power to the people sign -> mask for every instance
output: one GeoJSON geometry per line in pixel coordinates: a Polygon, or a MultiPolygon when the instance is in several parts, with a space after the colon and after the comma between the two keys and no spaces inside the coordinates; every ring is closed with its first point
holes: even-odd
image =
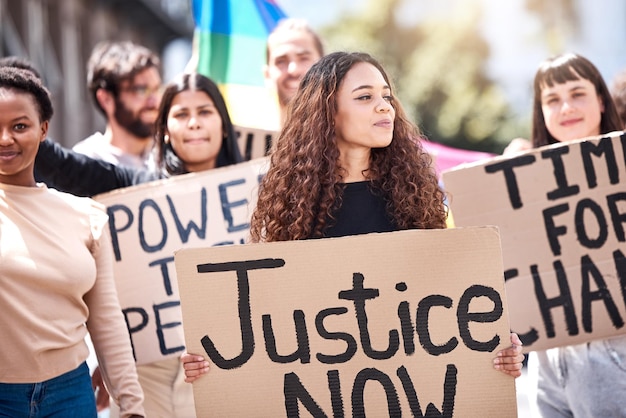
{"type": "Polygon", "coordinates": [[[178,356],[185,350],[179,294],[174,266],[174,251],[182,247],[214,246],[243,243],[248,235],[250,214],[255,204],[260,179],[268,166],[268,158],[261,158],[249,162],[199,173],[188,174],[118,190],[94,197],[107,206],[114,256],[114,272],[119,300],[127,325],[137,364],[150,363],[167,357],[178,356]]]}
{"type": "Polygon", "coordinates": [[[499,157],[485,162],[444,172],[443,177],[456,226],[497,225],[501,234],[505,275],[512,329],[520,335],[526,350],[534,350],[578,343],[625,333],[626,307],[626,136],[620,133],[543,147],[512,158],[499,157]]]}
{"type": "Polygon", "coordinates": [[[492,361],[497,351],[511,345],[499,237],[496,227],[446,230],[418,230],[325,239],[177,250],[175,257],[188,352],[202,355],[212,364],[209,373],[193,383],[198,417],[424,417],[516,417],[515,379],[493,369],[492,361]]]}

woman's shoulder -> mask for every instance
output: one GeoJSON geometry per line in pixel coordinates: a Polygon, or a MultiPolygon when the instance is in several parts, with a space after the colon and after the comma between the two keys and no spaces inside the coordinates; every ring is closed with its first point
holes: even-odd
{"type": "Polygon", "coordinates": [[[49,195],[53,198],[67,205],[77,212],[88,214],[98,214],[103,213],[106,217],[106,206],[89,197],[83,197],[60,191],[52,188],[48,188],[49,195]]]}
{"type": "Polygon", "coordinates": [[[62,213],[66,216],[71,216],[80,224],[87,227],[91,232],[92,237],[98,239],[101,235],[103,230],[108,223],[109,218],[107,212],[106,206],[99,202],[89,197],[81,197],[49,188],[50,196],[58,200],[65,209],[62,213]]]}

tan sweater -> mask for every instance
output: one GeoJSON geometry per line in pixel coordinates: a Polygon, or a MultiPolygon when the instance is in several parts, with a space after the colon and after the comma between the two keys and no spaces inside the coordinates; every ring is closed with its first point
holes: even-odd
{"type": "Polygon", "coordinates": [[[80,198],[51,189],[42,184],[35,187],[22,187],[0,183],[0,336],[0,383],[34,383],[50,379],[77,368],[88,357],[88,348],[84,340],[88,330],[91,336],[105,382],[113,399],[119,404],[123,416],[134,414],[143,415],[143,394],[138,381],[128,334],[118,301],[113,276],[113,260],[106,212],[102,205],[88,198],[80,198]]]}

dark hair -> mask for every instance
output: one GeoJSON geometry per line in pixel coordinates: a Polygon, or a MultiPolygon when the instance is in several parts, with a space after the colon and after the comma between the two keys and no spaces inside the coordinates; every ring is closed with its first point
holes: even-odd
{"type": "Polygon", "coordinates": [[[313,40],[314,46],[320,57],[324,56],[324,48],[320,37],[309,25],[306,20],[298,18],[287,18],[280,20],[276,26],[268,36],[266,44],[266,63],[269,63],[270,53],[270,49],[269,42],[272,35],[282,32],[291,31],[300,31],[310,35],[313,40]]]}
{"type": "Polygon", "coordinates": [[[616,106],[617,111],[620,118],[624,127],[626,127],[626,71],[622,71],[615,77],[612,83],[611,89],[611,93],[616,106]]]}
{"type": "Polygon", "coordinates": [[[17,68],[29,71],[33,74],[36,78],[41,79],[41,74],[37,71],[29,60],[25,58],[17,56],[8,56],[0,58],[0,67],[10,67],[17,68]]]}
{"type": "Polygon", "coordinates": [[[53,114],[53,108],[49,91],[43,85],[40,79],[36,77],[33,73],[28,70],[12,67],[0,67],[0,88],[8,89],[32,95],[38,107],[38,111],[41,122],[50,121],[53,114]]]}
{"type": "Polygon", "coordinates": [[[131,80],[135,75],[144,70],[150,68],[154,68],[159,69],[160,61],[157,55],[144,46],[138,45],[128,41],[116,42],[104,41],[97,44],[93,50],[87,64],[87,86],[91,96],[98,109],[104,114],[104,111],[96,98],[96,92],[100,89],[104,89],[118,95],[121,81],[131,80]]]}
{"type": "Polygon", "coordinates": [[[623,129],[623,125],[618,115],[616,107],[605,82],[598,69],[587,59],[575,53],[566,53],[548,59],[539,66],[534,81],[534,95],[532,129],[532,139],[533,147],[538,147],[559,142],[547,129],[542,109],[541,98],[541,91],[546,86],[551,87],[558,84],[584,79],[592,83],[604,106],[600,124],[600,133],[602,134],[623,129]]]}
{"type": "Polygon", "coordinates": [[[166,85],[161,101],[157,118],[155,122],[156,158],[159,169],[166,175],[174,175],[183,174],[188,172],[184,162],[177,155],[169,142],[166,143],[165,138],[168,116],[173,100],[179,93],[189,90],[194,91],[203,91],[211,98],[221,118],[224,137],[217,158],[216,167],[226,166],[238,163],[242,160],[233,126],[223,97],[216,84],[208,78],[198,73],[186,73],[178,76],[166,85]]]}
{"type": "MultiPolygon", "coordinates": [[[[314,238],[323,236],[325,228],[334,221],[333,215],[341,204],[345,171],[340,163],[334,123],[337,110],[337,93],[344,78],[350,69],[358,63],[368,63],[377,68],[390,87],[390,80],[381,65],[370,55],[361,53],[335,52],[323,57],[311,67],[302,80],[299,88],[289,105],[285,123],[272,153],[270,167],[261,184],[256,207],[252,215],[250,232],[252,241],[279,241],[314,238]]],[[[446,212],[443,192],[439,187],[430,156],[421,146],[419,129],[409,121],[399,101],[395,100],[391,102],[395,112],[392,142],[385,148],[372,148],[367,176],[373,189],[385,199],[387,212],[392,218],[398,230],[424,228],[445,228],[446,212]]]]}

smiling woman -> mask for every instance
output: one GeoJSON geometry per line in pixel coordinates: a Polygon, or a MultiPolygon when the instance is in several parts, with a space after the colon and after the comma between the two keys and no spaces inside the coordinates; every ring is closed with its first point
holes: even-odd
{"type": "Polygon", "coordinates": [[[532,142],[534,147],[617,131],[623,129],[618,113],[607,86],[598,69],[586,58],[574,53],[566,53],[546,60],[540,65],[535,75],[534,88],[532,142]]]}
{"type": "MultiPolygon", "coordinates": [[[[624,417],[625,413],[622,397],[626,389],[624,374],[626,359],[626,336],[618,337],[536,352],[538,367],[537,403],[542,416],[548,418],[558,418],[575,416],[604,417],[624,417]]],[[[541,63],[535,75],[534,86],[532,142],[533,148],[622,130],[622,123],[605,81],[594,64],[584,57],[573,53],[565,53],[548,59],[541,63]]],[[[588,263],[581,262],[583,270],[588,267],[588,263]]],[[[536,358],[531,357],[531,366],[536,358]]]]}
{"type": "Polygon", "coordinates": [[[105,207],[90,199],[77,197],[51,189],[35,181],[33,166],[40,142],[44,140],[53,111],[49,93],[31,72],[3,66],[0,70],[0,249],[0,305],[2,309],[0,332],[5,338],[0,355],[0,416],[31,416],[33,409],[40,416],[65,416],[96,417],[96,405],[86,360],[89,350],[85,342],[87,331],[91,334],[94,347],[103,367],[103,376],[124,417],[144,416],[142,389],[139,385],[129,338],[116,294],[105,207]]]}
{"type": "Polygon", "coordinates": [[[594,85],[589,81],[584,79],[579,79],[544,87],[541,96],[541,105],[547,128],[556,137],[563,141],[598,135],[601,115],[604,110],[604,106],[600,97],[596,94],[594,85]]]}
{"type": "MultiPolygon", "coordinates": [[[[52,107],[49,100],[44,100],[43,90],[28,94],[24,90],[13,87],[7,82],[0,90],[0,182],[17,186],[34,187],[35,183],[33,168],[34,161],[40,142],[44,140],[48,130],[49,121],[52,115],[52,107]]],[[[3,75],[8,78],[13,74],[9,70],[8,74],[3,75]]]]}

